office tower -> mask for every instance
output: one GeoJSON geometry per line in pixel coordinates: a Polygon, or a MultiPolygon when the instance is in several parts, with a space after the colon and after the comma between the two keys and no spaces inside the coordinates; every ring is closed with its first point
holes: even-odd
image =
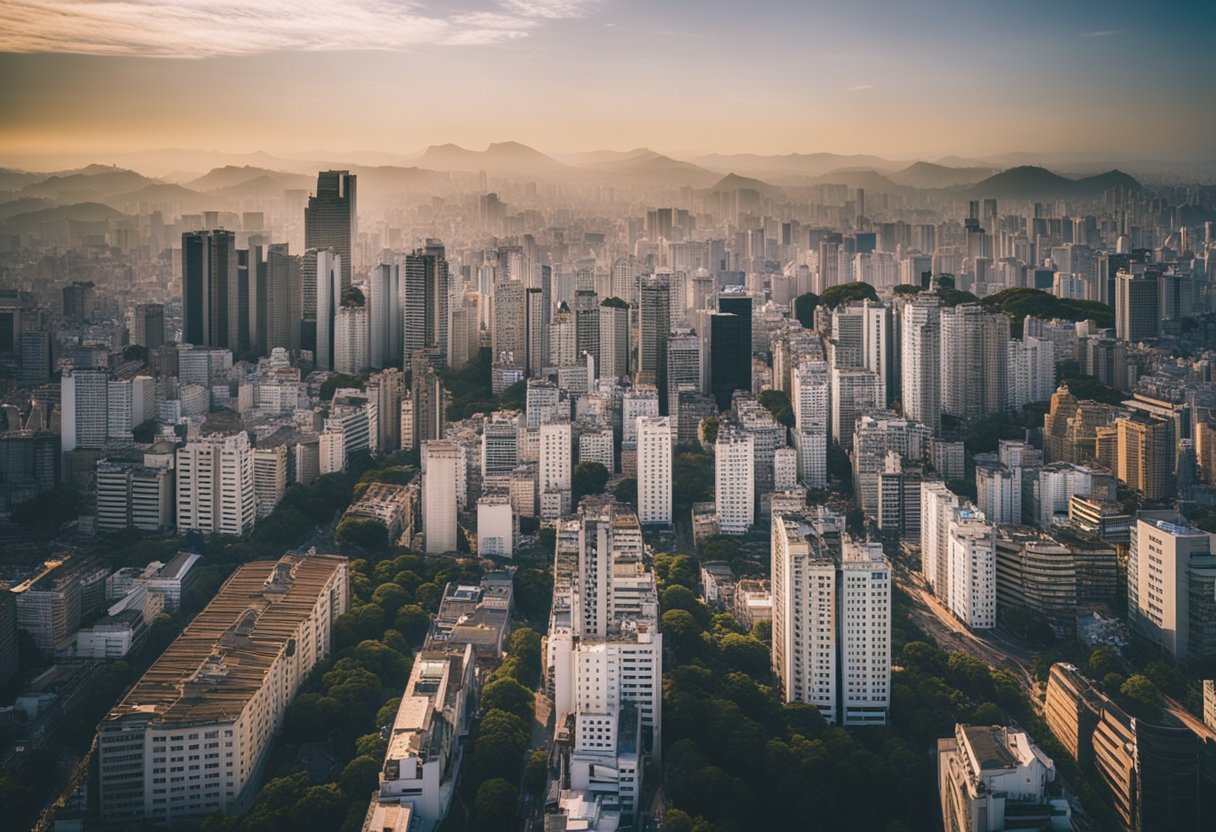
{"type": "Polygon", "coordinates": [[[70,322],[76,324],[89,323],[92,319],[96,301],[95,294],[95,284],[91,281],[77,281],[63,287],[62,292],[64,317],[70,322]]]}
{"type": "Polygon", "coordinates": [[[646,385],[640,385],[622,395],[622,442],[635,442],[637,438],[637,418],[645,416],[659,416],[659,405],[658,396],[653,387],[646,385]]]}
{"type": "Polygon", "coordinates": [[[510,415],[497,411],[486,418],[482,432],[481,470],[483,481],[490,477],[509,475],[519,465],[520,423],[518,415],[510,415]]]}
{"type": "Polygon", "coordinates": [[[612,297],[604,300],[599,307],[599,322],[598,326],[600,340],[599,353],[600,359],[599,374],[601,378],[610,379],[624,378],[630,376],[630,338],[628,305],[618,297],[612,297]]]}
{"type": "Polygon", "coordinates": [[[831,417],[832,439],[847,450],[852,448],[854,430],[858,417],[870,411],[881,409],[886,396],[877,373],[864,370],[851,370],[834,368],[831,373],[831,417]]]}
{"type": "Polygon", "coordinates": [[[573,362],[574,340],[574,323],[570,318],[564,302],[557,313],[550,321],[545,309],[543,292],[539,288],[525,289],[525,356],[523,363],[530,378],[543,378],[545,368],[549,366],[570,366],[573,362]],[[556,351],[552,345],[555,340],[562,344],[569,340],[569,352],[554,358],[556,351]],[[569,333],[554,333],[552,327],[559,326],[570,329],[569,333]]]}
{"type": "Polygon", "coordinates": [[[1138,416],[1116,420],[1116,450],[1115,473],[1120,482],[1141,494],[1145,499],[1155,501],[1163,500],[1170,496],[1176,452],[1173,424],[1166,420],[1149,417],[1138,416]]]}
{"type": "Polygon", "coordinates": [[[222,230],[201,231],[182,233],[183,343],[229,349],[236,352],[238,347],[238,262],[234,232],[222,230]]]}
{"type": "Polygon", "coordinates": [[[1116,338],[1125,341],[1138,341],[1157,338],[1161,321],[1160,306],[1159,271],[1141,266],[1132,266],[1133,270],[1119,270],[1115,280],[1115,322],[1116,338]]]}
{"type": "Polygon", "coordinates": [[[1004,411],[1007,394],[1009,324],[1007,316],[1000,312],[990,313],[977,304],[962,304],[940,310],[942,356],[940,411],[962,418],[973,419],[1004,411]]]}
{"type": "Polygon", "coordinates": [[[268,351],[281,347],[290,351],[301,347],[301,319],[315,315],[315,282],[311,297],[312,303],[308,315],[304,314],[302,291],[301,258],[291,255],[286,244],[273,244],[268,247],[266,264],[267,282],[266,346],[268,351]]]}
{"type": "Polygon", "coordinates": [[[422,443],[422,513],[425,554],[439,554],[457,551],[457,505],[458,467],[465,465],[459,444],[446,440],[429,440],[422,443]]]}
{"type": "Polygon", "coordinates": [[[638,291],[639,264],[634,257],[630,256],[616,259],[613,264],[611,271],[611,292],[614,297],[623,301],[627,304],[637,303],[638,291]]]}
{"type": "Polygon", "coordinates": [[[912,302],[904,304],[901,321],[901,376],[903,413],[908,418],[929,426],[937,434],[941,426],[941,302],[935,295],[920,293],[912,302]]]}
{"type": "Polygon", "coordinates": [[[800,514],[774,514],[772,525],[771,563],[772,585],[772,663],[784,701],[813,704],[827,721],[847,725],[885,724],[890,700],[890,566],[877,543],[855,541],[843,534],[843,519],[826,511],[817,516],[800,514]]]}
{"type": "Polygon", "coordinates": [[[78,447],[89,448],[104,448],[108,434],[108,375],[106,371],[95,369],[75,369],[65,374],[61,382],[61,423],[62,451],[66,453],[78,447]]]}
{"type": "Polygon", "coordinates": [[[164,305],[157,303],[136,304],[133,315],[133,329],[131,335],[131,342],[146,347],[149,351],[158,349],[165,344],[164,321],[164,305]]]}
{"type": "Polygon", "coordinates": [[[563,302],[554,315],[548,331],[549,339],[549,365],[555,367],[571,367],[577,364],[575,351],[577,343],[575,316],[563,302]]]}
{"type": "Polygon", "coordinates": [[[381,453],[391,453],[402,449],[401,421],[400,416],[402,401],[406,393],[404,374],[399,370],[390,368],[371,375],[367,387],[367,394],[376,401],[376,411],[378,415],[378,438],[377,445],[381,453]]]}
{"type": "MultiPolygon", "coordinates": [[[[832,313],[832,366],[847,369],[866,369],[879,375],[884,391],[890,388],[890,377],[889,368],[891,352],[890,337],[890,309],[879,303],[866,301],[839,306],[832,313]]],[[[886,406],[885,397],[880,406],[886,406]]]]}
{"type": "Polygon", "coordinates": [[[640,522],[647,525],[670,525],[672,520],[672,431],[669,417],[651,417],[638,417],[637,423],[638,495],[638,514],[640,522]]]}
{"type": "Polygon", "coordinates": [[[272,447],[258,447],[253,450],[254,493],[257,519],[262,519],[270,515],[284,494],[287,486],[288,464],[287,444],[280,444],[272,447]]]}
{"type": "Polygon", "coordinates": [[[527,382],[525,403],[526,427],[531,430],[551,421],[563,421],[569,417],[568,403],[562,401],[561,392],[551,381],[534,379],[527,382]]]}
{"type": "Polygon", "coordinates": [[[156,401],[155,380],[150,376],[137,376],[130,379],[108,382],[106,398],[107,410],[107,434],[109,438],[122,439],[131,439],[131,433],[133,429],[155,418],[156,401]]]}
{"type": "Polygon", "coordinates": [[[476,292],[467,291],[458,297],[450,312],[448,365],[453,369],[461,369],[479,357],[480,347],[480,307],[483,301],[482,297],[476,292]]]}
{"type": "Polygon", "coordinates": [[[1132,526],[1127,569],[1129,620],[1138,630],[1178,659],[1206,660],[1216,656],[1216,603],[1216,555],[1212,535],[1189,525],[1185,518],[1172,511],[1140,512],[1132,526]]]}
{"type": "Polygon", "coordinates": [[[557,518],[571,511],[572,459],[573,439],[572,428],[569,422],[550,422],[541,424],[539,428],[538,483],[538,492],[541,502],[541,517],[546,520],[557,518]]]}
{"type": "Polygon", "coordinates": [[[45,384],[50,380],[52,365],[51,342],[50,333],[45,331],[27,331],[20,334],[20,370],[19,381],[22,387],[34,387],[45,384]]]}
{"type": "Polygon", "coordinates": [[[710,354],[711,392],[719,402],[721,410],[727,409],[734,390],[752,391],[752,300],[749,296],[740,294],[723,294],[718,297],[718,315],[734,316],[733,320],[711,315],[710,354]],[[725,331],[719,333],[717,328],[720,324],[725,331]]]}
{"type": "Polygon", "coordinates": [[[332,249],[340,260],[340,267],[338,271],[339,287],[343,289],[351,285],[354,267],[353,258],[353,245],[358,238],[357,227],[357,177],[346,171],[330,171],[318,172],[315,195],[309,197],[305,212],[305,249],[332,249]]]}
{"type": "MultiPolygon", "coordinates": [[[[528,336],[526,315],[525,292],[523,284],[516,281],[498,281],[494,286],[492,301],[493,318],[492,335],[493,364],[497,365],[526,369],[528,336]]],[[[544,339],[543,328],[538,337],[544,339]]]]}
{"type": "Polygon", "coordinates": [[[1047,784],[1055,780],[1055,765],[1031,741],[1028,733],[998,726],[956,724],[953,738],[939,740],[937,746],[938,785],[945,832],[974,832],[978,829],[995,830],[1049,826],[1057,812],[1046,790],[1047,784]]]}
{"type": "Polygon", "coordinates": [[[350,295],[351,289],[337,310],[334,319],[334,337],[333,370],[338,373],[356,375],[370,365],[369,353],[368,308],[361,295],[350,295]]]}
{"type": "Polygon", "coordinates": [[[112,531],[130,528],[156,533],[162,532],[173,528],[174,471],[167,467],[148,467],[137,463],[98,462],[96,473],[96,526],[99,531],[112,531]]]}
{"type": "Polygon", "coordinates": [[[1007,406],[1010,411],[1019,412],[1029,403],[1049,400],[1056,387],[1056,368],[1055,349],[1052,341],[1025,335],[1022,340],[1009,340],[1007,355],[1007,406]]]}
{"type": "Polygon", "coordinates": [[[876,516],[879,508],[879,474],[891,467],[888,461],[888,455],[895,455],[895,469],[901,470],[904,463],[919,464],[928,456],[931,431],[924,425],[883,412],[860,414],[855,422],[851,452],[854,490],[859,507],[869,516],[876,516]]]}
{"type": "Polygon", "coordinates": [[[829,421],[830,376],[825,362],[814,359],[799,361],[793,372],[790,397],[795,419],[795,443],[798,453],[800,475],[804,484],[810,488],[824,488],[827,482],[826,456],[829,421]]]}
{"type": "MultiPolygon", "coordinates": [[[[312,330],[315,334],[312,345],[315,366],[321,370],[333,370],[335,318],[337,309],[343,297],[343,292],[340,282],[342,263],[333,249],[316,250],[310,249],[304,254],[301,272],[306,286],[311,286],[315,302],[311,316],[312,330]]],[[[304,317],[309,318],[307,309],[304,317]]],[[[305,342],[304,348],[309,348],[305,342]]]]}
{"type": "Polygon", "coordinates": [[[178,532],[195,530],[206,533],[241,536],[253,528],[256,518],[254,487],[253,455],[247,433],[242,431],[232,434],[211,434],[197,436],[176,451],[176,499],[178,532]]]}
{"type": "Polygon", "coordinates": [[[237,258],[235,312],[230,314],[230,326],[232,330],[229,348],[239,355],[261,354],[258,350],[265,332],[266,314],[266,271],[262,245],[252,245],[247,249],[237,249],[237,258]],[[259,295],[259,287],[264,294],[259,295]]]}
{"type": "Polygon", "coordinates": [[[667,349],[670,330],[670,288],[662,276],[653,276],[642,281],[640,289],[638,355],[636,376],[638,381],[654,385],[658,391],[660,406],[664,411],[667,407],[667,349]]]}
{"type": "Polygon", "coordinates": [[[678,397],[681,392],[701,392],[702,368],[701,339],[692,329],[680,328],[672,331],[669,337],[668,348],[668,413],[672,419],[673,431],[679,433],[678,412],[678,397]]]}
{"type": "Polygon", "coordinates": [[[754,437],[730,422],[720,425],[715,444],[715,495],[719,529],[722,534],[745,534],[753,521],[755,514],[754,451],[754,437]]]}
{"type": "Polygon", "coordinates": [[[403,317],[401,291],[401,263],[390,253],[386,251],[380,262],[370,271],[369,312],[369,367],[382,368],[395,363],[404,355],[402,335],[403,317]]]}
{"type": "MultiPolygon", "coordinates": [[[[448,262],[443,244],[436,239],[427,239],[424,247],[404,256],[402,267],[404,271],[402,277],[403,295],[402,299],[404,354],[407,360],[420,349],[431,351],[431,360],[442,366],[447,365],[450,309],[449,308],[451,287],[448,262]]],[[[519,325],[523,324],[522,295],[520,296],[519,325]]]]}
{"type": "Polygon", "coordinates": [[[413,418],[414,416],[413,443],[416,445],[424,442],[443,438],[445,421],[445,393],[441,379],[429,360],[426,352],[420,351],[415,353],[411,361],[413,418]]]}
{"type": "Polygon", "coordinates": [[[1019,525],[1022,521],[1022,467],[1011,468],[996,461],[976,461],[977,506],[987,519],[996,524],[1019,525]]]}
{"type": "Polygon", "coordinates": [[[585,356],[590,355],[594,360],[597,376],[600,372],[601,359],[600,352],[600,326],[599,297],[594,291],[576,290],[573,311],[576,327],[576,344],[575,355],[580,363],[585,362],[585,356]]]}
{"type": "Polygon", "coordinates": [[[19,650],[17,628],[16,597],[10,592],[2,592],[0,596],[0,686],[6,686],[19,670],[19,650]]]}
{"type": "Polygon", "coordinates": [[[100,813],[103,820],[138,825],[163,823],[222,812],[236,814],[248,809],[256,795],[267,755],[296,691],[332,651],[332,624],[348,609],[348,560],[334,555],[288,555],[277,561],[257,561],[239,566],[207,606],[100,723],[97,742],[100,813]],[[175,792],[165,784],[180,776],[183,787],[175,792]]]}

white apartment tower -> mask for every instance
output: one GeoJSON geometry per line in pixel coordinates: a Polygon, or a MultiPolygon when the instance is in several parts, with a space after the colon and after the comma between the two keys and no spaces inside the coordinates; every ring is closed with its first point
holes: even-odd
{"type": "Polygon", "coordinates": [[[672,433],[669,417],[646,416],[638,418],[636,423],[638,472],[638,513],[640,522],[644,524],[670,525],[672,518],[672,433]]]}
{"type": "Polygon", "coordinates": [[[830,379],[826,362],[821,360],[807,359],[800,362],[793,370],[791,402],[795,417],[795,444],[798,454],[799,474],[807,488],[825,488],[827,483],[826,455],[829,419],[830,379]]]}
{"type": "Polygon", "coordinates": [[[723,424],[719,430],[715,445],[715,485],[716,507],[720,532],[724,534],[744,534],[753,522],[755,514],[754,463],[754,440],[752,435],[731,424],[723,424]]]}
{"type": "Polygon", "coordinates": [[[543,519],[554,519],[571,511],[572,464],[573,434],[569,421],[543,424],[539,427],[538,490],[541,497],[543,519]]]}
{"type": "Polygon", "coordinates": [[[923,293],[903,306],[901,322],[901,380],[903,413],[905,417],[929,426],[937,434],[941,426],[941,301],[934,295],[923,293]]]}
{"type": "Polygon", "coordinates": [[[461,450],[457,443],[446,440],[430,440],[422,444],[422,499],[424,546],[426,554],[440,554],[457,550],[457,497],[458,467],[464,465],[461,450]]]}
{"type": "Polygon", "coordinates": [[[246,432],[242,431],[234,434],[214,434],[197,437],[178,450],[176,460],[176,485],[177,525],[179,532],[194,530],[208,533],[240,536],[251,530],[256,518],[253,454],[246,432]]]}

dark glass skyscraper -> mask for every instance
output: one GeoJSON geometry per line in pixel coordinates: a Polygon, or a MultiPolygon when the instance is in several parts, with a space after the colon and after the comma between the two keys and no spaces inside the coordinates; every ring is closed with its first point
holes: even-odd
{"type": "Polygon", "coordinates": [[[714,397],[720,410],[725,410],[730,407],[732,395],[735,390],[751,391],[751,381],[752,299],[747,295],[719,296],[719,312],[710,316],[710,371],[711,393],[714,397]]]}
{"type": "Polygon", "coordinates": [[[670,305],[670,289],[666,276],[652,276],[643,280],[640,287],[640,301],[638,310],[639,332],[637,375],[639,382],[655,384],[659,394],[660,412],[666,416],[667,404],[667,345],[671,326],[670,305]]]}
{"type": "Polygon", "coordinates": [[[357,177],[346,171],[323,171],[318,174],[316,194],[309,198],[305,211],[305,249],[321,249],[332,248],[341,258],[341,285],[343,289],[350,287],[353,273],[352,246],[357,239],[357,177]]]}
{"type": "Polygon", "coordinates": [[[405,356],[411,359],[418,350],[425,350],[441,366],[446,366],[448,353],[449,299],[450,287],[449,268],[443,244],[439,240],[427,239],[425,247],[405,256],[403,280],[404,292],[402,305],[404,319],[403,336],[405,356]]]}
{"type": "Polygon", "coordinates": [[[237,350],[235,323],[238,317],[238,264],[234,233],[226,230],[184,232],[182,239],[183,321],[183,342],[199,346],[237,350]]]}

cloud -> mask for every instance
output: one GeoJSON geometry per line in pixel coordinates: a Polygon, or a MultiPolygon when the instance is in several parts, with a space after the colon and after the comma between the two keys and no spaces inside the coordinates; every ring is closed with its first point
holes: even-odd
{"type": "Polygon", "coordinates": [[[864,83],[846,87],[847,91],[862,91],[874,89],[876,88],[876,84],[870,83],[864,83]]]}
{"type": "Polygon", "coordinates": [[[501,43],[525,37],[549,21],[581,17],[593,8],[581,0],[498,0],[491,11],[445,13],[429,11],[411,0],[134,0],[3,0],[0,4],[0,53],[64,53],[179,58],[196,58],[287,51],[388,50],[428,45],[468,46],[501,43]]]}
{"type": "Polygon", "coordinates": [[[1121,34],[1121,30],[1100,30],[1096,31],[1084,32],[1079,35],[1085,38],[1102,38],[1109,37],[1121,34]]]}

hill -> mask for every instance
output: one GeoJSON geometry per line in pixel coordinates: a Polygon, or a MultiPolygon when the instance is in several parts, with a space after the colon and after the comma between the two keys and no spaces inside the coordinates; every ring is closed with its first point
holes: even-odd
{"type": "Polygon", "coordinates": [[[784,195],[784,191],[779,187],[758,179],[738,175],[732,172],[722,178],[708,189],[708,193],[720,193],[745,190],[752,190],[766,196],[777,197],[784,195]]]}
{"type": "Polygon", "coordinates": [[[957,187],[974,184],[992,176],[995,172],[992,168],[982,167],[954,167],[922,161],[918,161],[899,171],[889,174],[888,178],[895,183],[909,187],[925,189],[957,187]]]}
{"type": "Polygon", "coordinates": [[[975,197],[1018,199],[1083,198],[1098,196],[1112,187],[1121,186],[1132,189],[1139,189],[1140,185],[1132,176],[1116,170],[1078,179],[1070,179],[1041,167],[1033,166],[1021,166],[1005,170],[975,184],[968,189],[969,194],[975,197]]]}
{"type": "Polygon", "coordinates": [[[252,181],[280,176],[293,176],[293,174],[285,174],[278,171],[256,166],[242,166],[228,165],[215,168],[202,176],[182,184],[195,191],[204,192],[212,192],[235,187],[252,181]]]}
{"type": "Polygon", "coordinates": [[[476,172],[480,170],[498,174],[550,175],[568,172],[570,168],[553,158],[521,143],[508,141],[490,144],[485,151],[474,151],[454,144],[434,145],[427,148],[418,161],[418,167],[434,170],[476,172]]]}
{"type": "Polygon", "coordinates": [[[157,182],[134,171],[122,168],[98,165],[92,165],[82,170],[66,172],[49,176],[41,181],[27,185],[20,190],[23,195],[49,198],[62,202],[73,201],[77,202],[96,201],[102,198],[130,192],[157,182]]]}
{"type": "Polygon", "coordinates": [[[51,207],[10,216],[1,223],[12,231],[28,231],[35,230],[44,223],[65,222],[103,222],[124,216],[122,213],[108,206],[94,202],[85,202],[69,205],[51,207]]]}
{"type": "Polygon", "coordinates": [[[903,186],[899,185],[878,171],[870,169],[843,169],[830,172],[821,176],[814,180],[815,184],[826,184],[845,185],[851,188],[860,188],[875,192],[893,192],[903,190],[903,186]]]}
{"type": "Polygon", "coordinates": [[[816,153],[806,154],[795,153],[783,155],[732,154],[711,154],[687,159],[710,169],[734,171],[745,176],[773,178],[784,176],[813,177],[844,168],[885,170],[895,170],[903,165],[880,157],[869,155],[844,155],[828,153],[816,153]]]}
{"type": "Polygon", "coordinates": [[[56,207],[53,201],[38,197],[23,197],[10,201],[0,203],[0,220],[17,215],[56,207]]]}
{"type": "Polygon", "coordinates": [[[1059,298],[1047,292],[1031,288],[1015,287],[982,298],[980,302],[985,307],[1004,312],[1015,326],[1015,334],[1020,332],[1023,319],[1028,315],[1044,319],[1057,318],[1074,321],[1094,320],[1101,329],[1114,327],[1114,310],[1101,302],[1059,298]]]}
{"type": "Polygon", "coordinates": [[[626,178],[648,183],[675,185],[686,185],[699,188],[711,186],[721,178],[721,174],[688,162],[677,160],[670,157],[652,152],[647,155],[641,154],[597,165],[597,169],[611,173],[614,178],[626,178]]]}
{"type": "Polygon", "coordinates": [[[141,203],[148,204],[172,204],[184,211],[198,211],[216,209],[225,207],[215,197],[197,192],[183,186],[155,181],[133,191],[99,199],[110,207],[138,209],[141,203]]]}

